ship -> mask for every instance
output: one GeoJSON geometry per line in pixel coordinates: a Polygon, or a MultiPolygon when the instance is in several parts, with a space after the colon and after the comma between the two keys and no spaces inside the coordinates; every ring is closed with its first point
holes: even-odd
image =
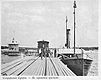
{"type": "Polygon", "coordinates": [[[70,49],[59,49],[59,53],[61,57],[60,58],[61,61],[66,65],[67,65],[67,67],[71,69],[77,76],[87,76],[89,70],[92,62],[93,61],[92,58],[91,58],[87,55],[85,54],[85,50],[81,49],[75,49],[76,50],[74,55],[74,49],[69,48],[70,49]]]}
{"type": "Polygon", "coordinates": [[[93,60],[92,61],[92,57],[91,59],[88,55],[85,54],[85,50],[81,48],[82,49],[77,49],[75,46],[75,24],[76,26],[75,19],[75,9],[77,6],[76,5],[76,1],[74,1],[74,7],[73,5],[74,10],[73,15],[74,13],[74,47],[72,48],[70,48],[70,46],[69,33],[70,29],[67,29],[67,20],[68,22],[67,17],[66,15],[66,42],[65,47],[67,47],[63,49],[59,49],[59,53],[60,59],[66,66],[67,64],[67,67],[73,71],[77,76],[87,76],[89,70],[93,60]]]}

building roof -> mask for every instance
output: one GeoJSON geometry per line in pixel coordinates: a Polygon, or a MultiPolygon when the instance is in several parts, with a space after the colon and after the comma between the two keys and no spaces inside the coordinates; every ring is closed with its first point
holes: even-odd
{"type": "Polygon", "coordinates": [[[18,45],[18,42],[13,38],[11,42],[10,41],[9,45],[15,44],[18,45]]]}
{"type": "Polygon", "coordinates": [[[50,42],[46,41],[42,40],[44,41],[38,41],[38,43],[48,43],[50,42]]]}

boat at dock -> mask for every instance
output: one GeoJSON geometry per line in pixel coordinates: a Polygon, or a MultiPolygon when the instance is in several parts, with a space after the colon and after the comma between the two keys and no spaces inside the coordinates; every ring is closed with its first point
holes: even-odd
{"type": "Polygon", "coordinates": [[[69,33],[70,29],[67,29],[67,21],[68,21],[66,16],[66,44],[65,45],[66,49],[59,49],[59,53],[58,56],[60,56],[60,60],[66,65],[67,65],[67,67],[73,71],[77,76],[86,76],[87,75],[90,68],[91,64],[93,60],[87,55],[85,54],[85,50],[81,49],[76,49],[75,44],[75,23],[76,25],[75,19],[75,15],[76,1],[74,1],[74,7],[73,5],[74,10],[73,15],[74,13],[74,47],[72,48],[70,48],[70,46],[69,33]]]}
{"type": "Polygon", "coordinates": [[[76,53],[74,55],[73,50],[74,49],[60,49],[60,51],[59,52],[61,57],[60,58],[61,61],[66,65],[67,65],[67,67],[73,71],[77,76],[86,76],[87,75],[91,65],[91,64],[93,60],[87,55],[83,53],[86,51],[80,49],[76,49],[76,53]]]}

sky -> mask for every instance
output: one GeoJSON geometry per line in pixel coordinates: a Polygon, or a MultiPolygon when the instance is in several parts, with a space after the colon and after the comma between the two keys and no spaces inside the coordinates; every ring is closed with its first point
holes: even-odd
{"type": "MultiPolygon", "coordinates": [[[[37,41],[44,40],[49,41],[49,46],[52,47],[62,47],[65,45],[66,41],[66,36],[65,32],[66,24],[66,15],[68,19],[67,25],[69,29],[71,29],[70,33],[70,37],[71,47],[73,46],[73,18],[73,0],[55,0],[50,1],[45,0],[43,1],[3,1],[1,7],[1,45],[6,45],[11,42],[12,38],[14,37],[18,42],[20,46],[28,46],[37,47],[37,41]]],[[[76,46],[98,46],[98,0],[77,0],[76,2],[77,6],[76,11],[76,46]]]]}

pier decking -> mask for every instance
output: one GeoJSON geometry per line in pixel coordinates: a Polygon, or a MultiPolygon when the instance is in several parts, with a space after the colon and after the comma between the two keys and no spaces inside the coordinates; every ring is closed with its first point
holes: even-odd
{"type": "Polygon", "coordinates": [[[39,57],[27,56],[29,57],[24,57],[26,58],[16,60],[10,63],[3,64],[1,67],[1,74],[4,75],[8,76],[12,75],[17,76],[77,76],[65,65],[57,58],[53,58],[47,57],[42,59],[39,57]]]}

